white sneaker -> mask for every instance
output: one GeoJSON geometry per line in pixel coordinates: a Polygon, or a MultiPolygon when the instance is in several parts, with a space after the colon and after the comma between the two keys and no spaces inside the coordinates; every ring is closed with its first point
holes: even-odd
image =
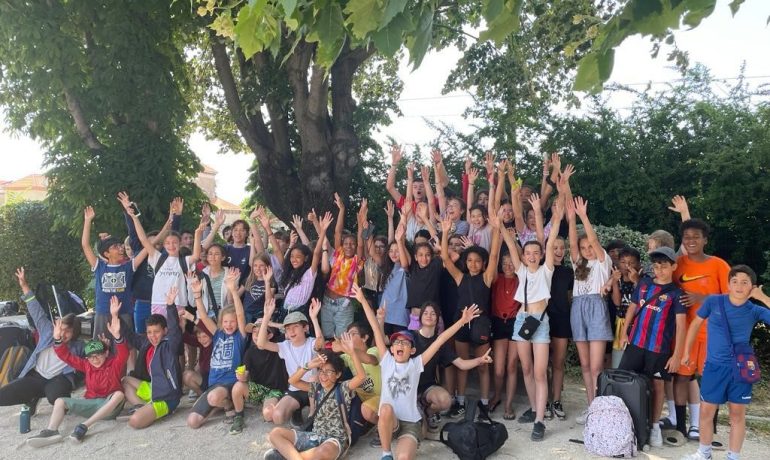
{"type": "Polygon", "coordinates": [[[587,417],[588,413],[587,409],[583,411],[575,418],[577,424],[584,425],[586,422],[587,417]]]}
{"type": "Polygon", "coordinates": [[[708,457],[704,456],[699,450],[695,452],[695,453],[681,457],[681,460],[711,460],[711,457],[708,457]]]}
{"type": "Polygon", "coordinates": [[[651,447],[662,447],[663,443],[661,428],[657,424],[653,424],[650,434],[649,443],[651,447]]]}

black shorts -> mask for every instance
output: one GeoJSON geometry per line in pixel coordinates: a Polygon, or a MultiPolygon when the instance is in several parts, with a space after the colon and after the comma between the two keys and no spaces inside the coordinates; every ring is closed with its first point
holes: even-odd
{"type": "Polygon", "coordinates": [[[651,378],[661,379],[665,381],[670,381],[672,377],[665,368],[666,364],[670,357],[670,355],[662,353],[656,353],[631,344],[628,344],[624,352],[620,363],[618,369],[633,371],[651,378]]]}
{"type": "Polygon", "coordinates": [[[551,309],[548,309],[547,311],[549,319],[550,333],[551,338],[561,338],[572,339],[572,329],[570,319],[570,311],[562,312],[551,309]]]}
{"type": "Polygon", "coordinates": [[[504,319],[493,316],[491,316],[491,334],[492,340],[501,340],[503,339],[512,340],[513,333],[515,321],[515,316],[508,319],[504,319]]]}
{"type": "Polygon", "coordinates": [[[309,396],[308,392],[304,391],[296,390],[289,390],[285,392],[285,396],[289,396],[296,400],[299,404],[301,409],[309,406],[309,396]]]}
{"type": "Polygon", "coordinates": [[[217,388],[224,388],[227,390],[228,396],[230,395],[234,384],[215,384],[205,390],[193,405],[192,410],[191,411],[204,417],[209,415],[213,409],[209,404],[207,400],[208,394],[212,391],[217,388]]]}
{"type": "Polygon", "coordinates": [[[477,328],[481,327],[482,323],[476,323],[476,320],[472,321],[472,322],[462,326],[459,331],[455,334],[454,338],[455,342],[470,343],[474,346],[479,346],[487,344],[493,339],[491,330],[492,328],[492,323],[490,319],[488,326],[488,330],[480,331],[483,335],[489,339],[482,343],[477,343],[472,340],[471,328],[477,328]]]}

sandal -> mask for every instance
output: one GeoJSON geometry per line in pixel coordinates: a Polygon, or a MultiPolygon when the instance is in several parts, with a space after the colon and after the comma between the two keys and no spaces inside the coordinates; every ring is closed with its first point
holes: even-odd
{"type": "Polygon", "coordinates": [[[676,425],[672,422],[670,418],[666,416],[666,417],[661,418],[658,423],[662,431],[663,430],[667,430],[676,429],[676,425]]]}
{"type": "Polygon", "coordinates": [[[700,439],[699,431],[699,427],[693,426],[691,426],[688,431],[687,436],[688,439],[695,441],[699,441],[700,439]]]}
{"type": "Polygon", "coordinates": [[[500,404],[502,402],[499,400],[497,401],[489,404],[489,408],[488,412],[491,413],[493,413],[500,404]]]}
{"type": "Polygon", "coordinates": [[[503,419],[506,420],[516,420],[516,416],[515,412],[507,412],[503,415],[503,419]]]}

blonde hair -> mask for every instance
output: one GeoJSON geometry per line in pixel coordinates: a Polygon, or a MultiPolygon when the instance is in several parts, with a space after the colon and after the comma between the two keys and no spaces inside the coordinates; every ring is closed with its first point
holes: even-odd
{"type": "Polygon", "coordinates": [[[237,317],[237,315],[236,311],[234,307],[227,307],[222,309],[221,309],[218,316],[218,320],[217,324],[218,328],[222,328],[222,322],[223,318],[227,315],[232,315],[237,317]]]}
{"type": "MultiPolygon", "coordinates": [[[[581,256],[580,256],[575,264],[574,275],[575,279],[581,281],[587,280],[590,273],[590,269],[588,266],[588,260],[581,256]]],[[[580,234],[578,238],[578,252],[579,250],[579,245],[582,240],[587,239],[587,234],[580,234]]]]}
{"type": "Polygon", "coordinates": [[[656,230],[649,235],[648,240],[652,240],[656,242],[659,247],[668,247],[675,250],[675,242],[674,238],[672,234],[664,230],[656,230]]]}

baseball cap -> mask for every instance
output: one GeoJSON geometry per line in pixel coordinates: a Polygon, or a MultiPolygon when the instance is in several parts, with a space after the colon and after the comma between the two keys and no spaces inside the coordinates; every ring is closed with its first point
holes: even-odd
{"type": "Polygon", "coordinates": [[[258,318],[257,320],[252,323],[250,323],[246,324],[245,329],[247,333],[251,333],[256,330],[258,330],[260,325],[262,322],[262,318],[258,318]]]}
{"type": "Polygon", "coordinates": [[[651,251],[648,255],[651,257],[655,255],[661,255],[669,259],[672,263],[676,263],[677,258],[675,251],[671,248],[663,246],[651,251]]]}
{"type": "Polygon", "coordinates": [[[85,349],[84,350],[86,357],[96,354],[104,353],[105,349],[104,344],[98,340],[89,340],[85,345],[85,349]]]}
{"type": "Polygon", "coordinates": [[[389,338],[391,343],[398,339],[404,339],[408,340],[412,344],[414,344],[415,340],[413,334],[407,330],[403,330],[405,331],[399,331],[392,334],[391,334],[389,338]]]}
{"type": "Polygon", "coordinates": [[[284,327],[293,324],[303,322],[308,323],[307,317],[301,312],[296,311],[288,314],[284,319],[282,323],[284,327]]]}
{"type": "Polygon", "coordinates": [[[99,255],[103,255],[103,253],[107,251],[114,245],[121,245],[124,243],[117,238],[111,236],[102,240],[98,244],[98,248],[99,255]]]}

